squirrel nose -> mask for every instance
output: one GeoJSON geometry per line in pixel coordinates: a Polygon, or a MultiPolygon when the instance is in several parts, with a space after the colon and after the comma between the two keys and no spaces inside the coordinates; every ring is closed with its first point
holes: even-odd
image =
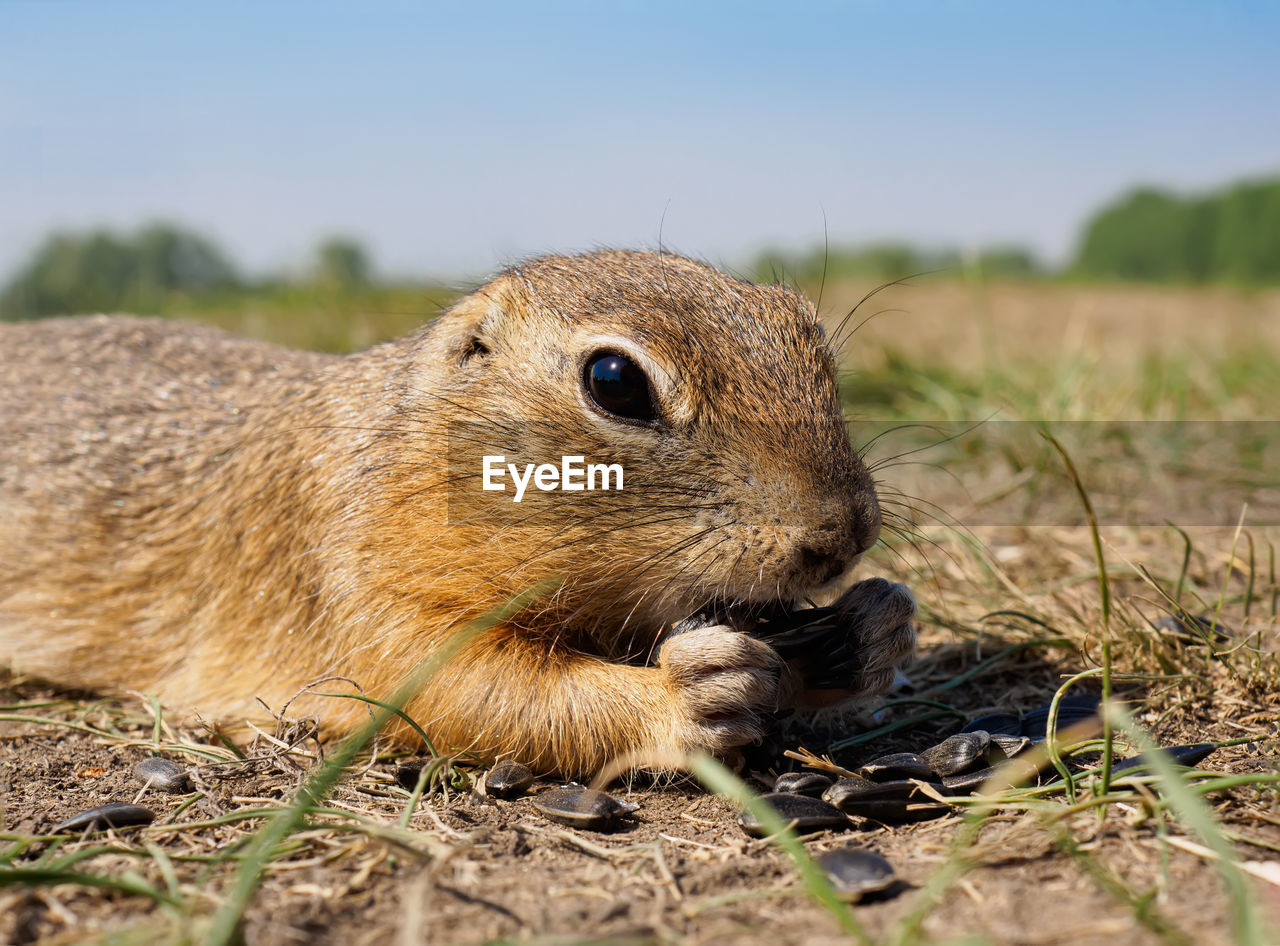
{"type": "Polygon", "coordinates": [[[861,510],[854,530],[855,540],[855,555],[860,555],[875,545],[879,539],[882,526],[882,520],[878,501],[872,496],[867,508],[861,510]]]}
{"type": "Polygon", "coordinates": [[[874,546],[879,539],[882,526],[882,514],[872,479],[864,474],[865,478],[860,480],[858,487],[850,499],[846,514],[848,518],[847,524],[854,548],[854,555],[860,555],[874,546]]]}
{"type": "Polygon", "coordinates": [[[807,574],[811,575],[815,584],[823,584],[841,574],[847,566],[853,554],[841,554],[841,550],[821,549],[802,544],[797,550],[796,555],[800,568],[807,574]]]}
{"type": "Polygon", "coordinates": [[[880,507],[873,489],[860,490],[838,500],[833,499],[824,504],[824,517],[813,529],[808,543],[809,551],[840,558],[845,566],[853,558],[867,551],[878,542],[882,524],[880,507]]]}

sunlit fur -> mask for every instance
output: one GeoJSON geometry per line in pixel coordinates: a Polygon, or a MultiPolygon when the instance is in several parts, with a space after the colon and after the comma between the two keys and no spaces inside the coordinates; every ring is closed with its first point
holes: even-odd
{"type": "MultiPolygon", "coordinates": [[[[314,679],[338,673],[383,699],[453,632],[544,579],[558,584],[527,610],[479,635],[405,707],[438,744],[516,755],[543,769],[579,774],[625,752],[727,748],[759,736],[761,716],[791,701],[801,685],[767,646],[723,626],[663,639],[664,629],[711,600],[793,601],[848,570],[878,535],[881,520],[870,478],[847,441],[830,353],[810,302],[786,289],[743,282],[671,254],[605,252],[579,257],[546,257],[511,268],[411,337],[343,357],[290,351],[176,323],[117,316],[0,326],[0,661],[63,683],[151,692],[170,704],[228,720],[263,716],[255,698],[277,708],[314,679]],[[568,452],[625,466],[623,492],[536,493],[520,504],[479,490],[480,456],[500,453],[513,462],[543,462],[568,452]],[[602,348],[633,357],[649,372],[660,414],[652,425],[626,424],[593,406],[582,385],[583,360],[602,348]]],[[[315,697],[304,705],[333,730],[368,718],[363,703],[315,697]]],[[[871,635],[889,669],[910,650],[910,622],[899,615],[871,635]]]]}

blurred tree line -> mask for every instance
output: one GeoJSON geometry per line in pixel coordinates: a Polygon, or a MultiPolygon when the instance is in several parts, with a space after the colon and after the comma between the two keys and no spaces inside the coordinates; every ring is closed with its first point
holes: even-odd
{"type": "Polygon", "coordinates": [[[1101,209],[1087,222],[1076,257],[1061,271],[1051,272],[1029,250],[1015,246],[985,248],[967,254],[954,250],[927,251],[906,243],[882,243],[857,247],[821,248],[797,254],[772,250],[758,257],[752,275],[763,280],[790,280],[807,287],[844,278],[881,282],[938,271],[1000,279],[1024,279],[1053,276],[1082,280],[1115,280],[1180,283],[1280,284],[1280,179],[1243,182],[1208,195],[1185,197],[1150,188],[1140,189],[1101,209]]]}
{"type": "Polygon", "coordinates": [[[126,235],[103,230],[53,234],[35,250],[29,262],[16,273],[0,295],[0,318],[9,320],[52,315],[99,312],[152,312],[173,308],[174,302],[237,293],[261,292],[300,282],[331,291],[360,290],[375,280],[367,251],[356,241],[341,237],[327,238],[316,247],[312,263],[300,281],[276,277],[249,281],[211,240],[174,224],[154,223],[126,235]]]}
{"type": "MultiPolygon", "coordinates": [[[[1016,246],[990,247],[969,253],[952,250],[925,250],[907,243],[884,243],[862,247],[819,249],[800,253],[767,251],[754,262],[752,275],[759,279],[793,281],[807,287],[848,278],[882,282],[938,271],[995,279],[1066,278],[1195,283],[1280,284],[1280,179],[1243,182],[1208,195],[1185,197],[1154,189],[1139,189],[1097,212],[1087,224],[1076,258],[1061,272],[1050,272],[1029,250],[1016,246]]],[[[173,224],[154,223],[128,235],[104,231],[53,234],[0,292],[0,319],[14,319],[59,314],[122,311],[141,313],[173,311],[189,301],[267,292],[291,285],[334,294],[372,290],[380,285],[365,247],[350,238],[330,237],[316,246],[311,263],[301,277],[249,280],[212,240],[173,224]]]]}
{"type": "Polygon", "coordinates": [[[869,281],[888,281],[935,272],[974,273],[987,278],[1023,279],[1042,276],[1047,273],[1029,249],[1013,246],[987,248],[967,255],[957,250],[925,250],[906,243],[892,242],[849,248],[821,248],[802,254],[768,251],[759,257],[752,268],[754,279],[766,281],[791,281],[804,286],[817,286],[824,278],[829,283],[851,278],[869,281]]]}
{"type": "Polygon", "coordinates": [[[1101,278],[1161,282],[1280,284],[1280,179],[1242,182],[1217,193],[1187,198],[1156,189],[1139,189],[1097,213],[1086,227],[1082,244],[1069,274],[1081,278],[1101,278]]]}

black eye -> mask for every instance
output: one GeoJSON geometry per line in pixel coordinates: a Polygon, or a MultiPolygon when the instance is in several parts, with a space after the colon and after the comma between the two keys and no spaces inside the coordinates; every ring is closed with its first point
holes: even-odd
{"type": "Polygon", "coordinates": [[[648,380],[644,372],[630,360],[623,356],[612,353],[598,353],[588,360],[584,374],[584,385],[592,400],[604,411],[628,419],[645,422],[655,420],[655,410],[648,380]]]}

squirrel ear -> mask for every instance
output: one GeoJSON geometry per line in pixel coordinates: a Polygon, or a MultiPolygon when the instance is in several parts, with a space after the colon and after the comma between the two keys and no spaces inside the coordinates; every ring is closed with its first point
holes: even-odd
{"type": "Polygon", "coordinates": [[[431,332],[432,340],[444,356],[458,365],[464,365],[473,360],[483,359],[494,348],[506,316],[506,287],[504,278],[499,278],[464,298],[438,318],[431,332]]]}

